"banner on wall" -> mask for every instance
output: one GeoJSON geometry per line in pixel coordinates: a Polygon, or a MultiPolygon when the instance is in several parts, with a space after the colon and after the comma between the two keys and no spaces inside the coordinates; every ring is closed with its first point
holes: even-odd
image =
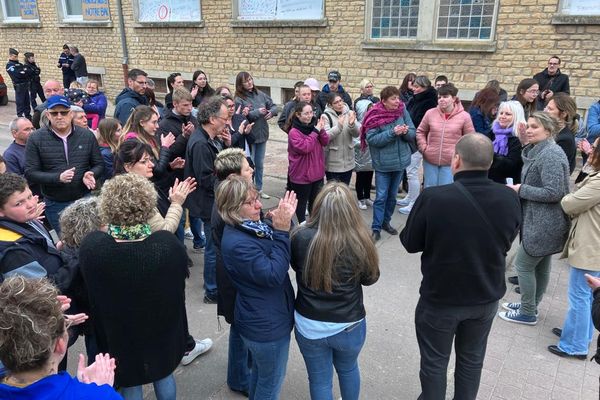
{"type": "Polygon", "coordinates": [[[39,19],[37,4],[37,0],[19,0],[20,15],[22,19],[26,19],[35,20],[39,19]]]}
{"type": "Polygon", "coordinates": [[[238,0],[238,19],[243,20],[310,20],[323,18],[323,0],[238,0]]]}
{"type": "Polygon", "coordinates": [[[108,0],[82,0],[82,9],[83,19],[87,21],[100,20],[106,20],[110,19],[110,12],[109,7],[108,0]]]}
{"type": "Polygon", "coordinates": [[[201,20],[200,0],[139,0],[139,15],[138,20],[141,22],[196,22],[201,20]]]}

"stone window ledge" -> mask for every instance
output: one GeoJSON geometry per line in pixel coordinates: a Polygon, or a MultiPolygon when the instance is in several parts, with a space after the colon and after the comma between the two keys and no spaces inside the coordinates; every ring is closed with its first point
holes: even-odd
{"type": "Polygon", "coordinates": [[[230,22],[230,26],[234,28],[253,27],[268,27],[266,28],[275,27],[291,28],[296,27],[328,27],[328,21],[325,17],[324,19],[306,20],[244,20],[232,19],[230,22]]]}
{"type": "Polygon", "coordinates": [[[142,22],[138,21],[132,25],[135,28],[176,28],[180,27],[185,28],[202,28],[205,26],[204,19],[199,21],[179,22],[142,22]]]}
{"type": "Polygon", "coordinates": [[[5,28],[17,28],[22,27],[41,28],[42,26],[41,22],[38,20],[32,20],[30,21],[26,20],[23,20],[19,21],[1,21],[0,24],[0,29],[5,28]]]}
{"type": "Polygon", "coordinates": [[[554,15],[551,21],[551,24],[556,25],[600,25],[600,15],[591,16],[573,15],[562,14],[554,15]]]}
{"type": "Polygon", "coordinates": [[[474,42],[452,41],[421,42],[417,41],[377,41],[367,40],[362,42],[362,50],[402,50],[425,51],[448,51],[471,52],[496,52],[496,42],[474,42]]]}
{"type": "Polygon", "coordinates": [[[71,21],[65,20],[58,23],[58,28],[88,28],[92,27],[101,28],[113,28],[113,23],[110,21],[71,21]]]}

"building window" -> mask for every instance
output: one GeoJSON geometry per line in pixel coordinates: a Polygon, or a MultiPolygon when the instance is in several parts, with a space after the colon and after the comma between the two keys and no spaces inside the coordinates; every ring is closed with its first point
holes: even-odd
{"type": "Polygon", "coordinates": [[[60,18],[66,23],[85,23],[83,24],[96,23],[105,24],[110,22],[110,17],[109,0],[57,0],[60,18]]]}
{"type": "Polygon", "coordinates": [[[201,22],[201,5],[199,0],[167,0],[163,1],[149,0],[137,0],[137,18],[139,22],[146,23],[178,23],[201,22]]]}
{"type": "Polygon", "coordinates": [[[563,0],[561,4],[561,8],[562,14],[573,15],[587,16],[596,15],[600,15],[600,7],[597,0],[563,0]]]}
{"type": "Polygon", "coordinates": [[[37,5],[37,0],[0,0],[0,5],[1,19],[5,22],[38,22],[39,20],[37,5]]]}
{"type": "Polygon", "coordinates": [[[63,0],[64,8],[66,17],[78,18],[82,19],[83,15],[82,10],[82,1],[80,0],[63,0]]]}
{"type": "Polygon", "coordinates": [[[419,0],[403,0],[399,1],[383,0],[373,0],[373,12],[371,34],[371,38],[404,38],[408,39],[417,37],[417,32],[419,17],[419,0]]]}
{"type": "Polygon", "coordinates": [[[468,51],[491,51],[491,45],[493,41],[499,0],[367,0],[367,47],[393,47],[394,43],[401,47],[428,50],[439,48],[454,49],[464,49],[468,51]]]}

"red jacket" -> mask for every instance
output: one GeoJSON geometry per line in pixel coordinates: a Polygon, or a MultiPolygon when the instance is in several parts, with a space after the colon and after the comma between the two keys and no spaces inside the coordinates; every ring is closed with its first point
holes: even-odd
{"type": "Polygon", "coordinates": [[[450,166],[457,142],[463,135],[476,132],[475,131],[470,115],[465,111],[457,96],[454,108],[447,120],[439,107],[428,110],[425,114],[417,130],[416,136],[418,149],[423,155],[424,159],[431,164],[442,166],[450,166]]]}
{"type": "Polygon", "coordinates": [[[323,128],[319,133],[314,131],[307,136],[294,127],[289,132],[288,139],[289,178],[292,183],[301,184],[307,184],[317,181],[325,176],[325,163],[324,148],[329,142],[329,137],[323,128]]]}

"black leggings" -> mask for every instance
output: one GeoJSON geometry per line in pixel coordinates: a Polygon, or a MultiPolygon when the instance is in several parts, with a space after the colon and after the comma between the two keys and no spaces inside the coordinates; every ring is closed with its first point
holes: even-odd
{"type": "Polygon", "coordinates": [[[370,198],[370,193],[372,185],[372,180],[374,171],[356,171],[356,178],[355,187],[357,195],[358,200],[365,200],[370,198]]]}
{"type": "Polygon", "coordinates": [[[323,179],[319,180],[311,183],[305,184],[299,184],[290,182],[290,186],[292,190],[296,193],[297,197],[298,203],[296,210],[296,215],[299,223],[305,222],[305,213],[308,204],[308,209],[309,213],[311,212],[313,203],[317,195],[321,189],[323,185],[323,179]]]}

